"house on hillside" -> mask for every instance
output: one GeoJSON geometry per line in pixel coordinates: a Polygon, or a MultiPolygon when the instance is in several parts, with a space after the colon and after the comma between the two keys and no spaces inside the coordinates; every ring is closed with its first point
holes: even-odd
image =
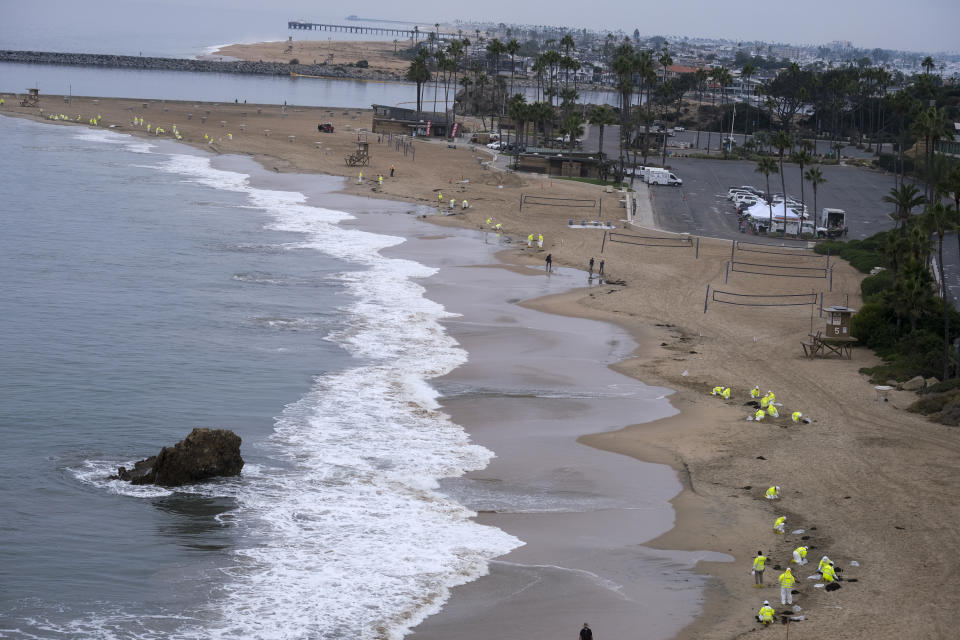
{"type": "Polygon", "coordinates": [[[696,67],[677,64],[674,64],[667,67],[666,74],[666,79],[668,80],[676,78],[681,75],[694,73],[699,69],[696,67]]]}

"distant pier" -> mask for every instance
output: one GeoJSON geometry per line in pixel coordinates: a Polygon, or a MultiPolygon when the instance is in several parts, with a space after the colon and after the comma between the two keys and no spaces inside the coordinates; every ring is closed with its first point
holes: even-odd
{"type": "Polygon", "coordinates": [[[381,35],[399,36],[412,39],[416,36],[420,36],[422,32],[407,29],[403,29],[353,25],[355,26],[326,24],[298,21],[288,21],[288,29],[309,30],[318,30],[323,31],[381,35]]]}

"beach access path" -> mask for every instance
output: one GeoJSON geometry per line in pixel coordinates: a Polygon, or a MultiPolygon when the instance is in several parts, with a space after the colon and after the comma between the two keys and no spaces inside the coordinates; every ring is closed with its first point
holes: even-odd
{"type": "MultiPolygon", "coordinates": [[[[803,637],[892,639],[952,637],[953,609],[960,596],[951,588],[960,542],[955,523],[960,492],[960,430],[935,424],[903,410],[915,397],[909,392],[892,391],[887,402],[877,401],[874,389],[858,369],[879,362],[870,352],[855,347],[852,360],[806,360],[798,343],[822,322],[813,306],[755,308],[716,303],[704,314],[705,288],[752,294],[816,293],[825,288],[822,281],[794,276],[774,277],[737,273],[723,286],[724,265],[731,255],[731,242],[701,238],[698,259],[692,246],[669,247],[627,242],[604,242],[601,229],[568,229],[567,219],[588,217],[585,209],[568,210],[533,199],[519,209],[524,195],[603,201],[604,219],[620,221],[619,196],[594,185],[486,169],[487,149],[415,142],[416,156],[370,134],[372,160],[360,176],[342,160],[356,145],[357,128],[370,127],[370,111],[225,104],[209,104],[79,99],[66,106],[61,96],[42,96],[43,112],[102,118],[99,126],[146,137],[146,130],[130,126],[135,115],[169,132],[176,123],[185,143],[217,152],[251,155],[271,171],[345,175],[344,192],[434,207],[439,192],[471,202],[467,212],[432,218],[437,224],[483,228],[492,217],[512,240],[500,255],[503,262],[540,267],[549,251],[557,268],[584,269],[590,257],[605,259],[607,279],[623,282],[569,292],[530,303],[536,309],[615,322],[633,334],[640,347],[614,368],[647,383],[677,389],[671,400],[680,415],[614,432],[591,435],[591,425],[583,424],[584,443],[651,461],[672,464],[686,489],[675,499],[676,527],[651,544],[667,549],[707,549],[734,555],[736,562],[698,565],[710,576],[704,613],[680,638],[734,638],[757,627],[751,618],[764,598],[776,602],[776,589],[753,590],[749,561],[761,548],[775,566],[787,566],[793,546],[808,542],[815,557],[826,553],[855,581],[830,594],[815,588],[802,569],[794,602],[804,608],[803,637]],[[755,384],[776,391],[785,416],[798,409],[813,422],[794,426],[787,418],[759,423],[746,421],[748,390],[755,384]],[[771,522],[780,514],[788,517],[788,531],[803,528],[809,538],[774,535],[771,522]],[[763,490],[772,483],[782,486],[784,498],[778,502],[763,501],[763,490]],[[524,247],[528,232],[545,235],[544,251],[524,247]],[[708,395],[717,383],[734,387],[729,402],[708,395]],[[318,134],[317,122],[333,121],[336,134],[318,134]],[[388,176],[393,165],[396,175],[377,188],[377,174],[388,176]]],[[[858,309],[861,274],[839,262],[824,305],[843,303],[858,309]]],[[[9,96],[1,113],[39,118],[38,109],[19,108],[9,96]]],[[[784,263],[800,264],[817,259],[763,256],[784,263]]],[[[778,625],[764,632],[770,637],[783,638],[788,629],[778,625]]],[[[502,633],[493,615],[489,632],[502,633]]]]}

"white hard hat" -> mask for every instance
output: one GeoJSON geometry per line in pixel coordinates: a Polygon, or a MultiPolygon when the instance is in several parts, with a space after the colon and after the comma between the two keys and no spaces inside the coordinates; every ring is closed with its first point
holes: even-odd
{"type": "Polygon", "coordinates": [[[763,604],[765,605],[769,605],[769,601],[765,600],[763,604]]]}

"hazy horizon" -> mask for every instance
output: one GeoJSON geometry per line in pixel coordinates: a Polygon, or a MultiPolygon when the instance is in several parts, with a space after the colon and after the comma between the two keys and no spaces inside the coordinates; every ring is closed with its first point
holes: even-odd
{"type": "MultiPolygon", "coordinates": [[[[200,4],[186,0],[168,0],[162,13],[153,19],[169,20],[187,16],[201,6],[207,11],[231,13],[253,8],[270,23],[250,26],[284,30],[287,20],[342,21],[351,13],[363,18],[402,20],[424,25],[460,21],[554,26],[563,28],[632,33],[637,29],[644,36],[661,35],[670,38],[688,37],[805,45],[823,45],[835,41],[849,41],[857,48],[878,48],[929,53],[960,53],[957,26],[960,22],[960,4],[954,0],[919,0],[911,4],[881,0],[869,4],[818,0],[758,9],[758,3],[741,0],[690,0],[682,4],[641,6],[617,0],[597,0],[585,11],[582,4],[567,0],[554,0],[548,13],[532,3],[519,5],[509,0],[489,0],[464,9],[459,13],[438,13],[433,3],[416,0],[399,9],[394,1],[372,0],[360,6],[336,8],[309,0],[276,0],[268,5],[259,0],[206,0],[200,4]],[[268,17],[276,15],[276,24],[268,17]]],[[[51,0],[41,4],[1,0],[4,20],[0,22],[0,49],[4,44],[4,22],[11,31],[27,26],[42,28],[46,22],[70,21],[76,31],[104,29],[104,22],[134,29],[150,16],[142,16],[137,4],[155,10],[156,0],[92,0],[86,3],[51,0]]]]}

